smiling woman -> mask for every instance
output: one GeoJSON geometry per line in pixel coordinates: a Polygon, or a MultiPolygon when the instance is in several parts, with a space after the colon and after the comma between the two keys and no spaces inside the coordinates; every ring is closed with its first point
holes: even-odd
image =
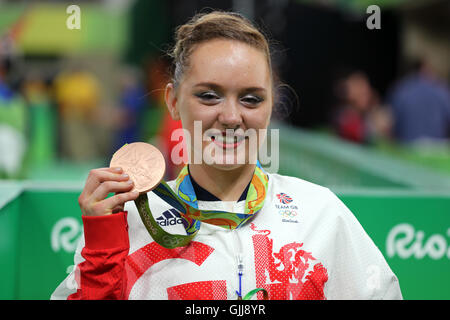
{"type": "Polygon", "coordinates": [[[187,153],[191,155],[189,170],[195,181],[202,187],[209,186],[209,191],[220,199],[233,201],[237,200],[245,189],[254,172],[255,164],[249,159],[255,159],[258,150],[265,137],[257,136],[256,147],[249,142],[249,136],[244,133],[250,128],[258,132],[267,129],[272,111],[274,99],[274,84],[269,46],[268,41],[263,34],[241,15],[235,13],[213,12],[208,14],[198,14],[187,23],[176,30],[176,43],[171,54],[174,60],[173,81],[166,86],[166,102],[173,119],[181,119],[184,128],[192,135],[195,121],[201,121],[203,133],[215,130],[210,136],[210,141],[197,142],[192,139],[187,153]],[[204,161],[213,165],[199,164],[192,160],[202,158],[201,155],[206,155],[204,161]]]}
{"type": "Polygon", "coordinates": [[[148,231],[139,216],[143,209],[140,195],[132,192],[133,184],[120,168],[92,169],[79,200],[84,226],[84,238],[80,241],[75,258],[77,265],[74,272],[77,285],[75,289],[69,283],[71,274],[56,290],[51,298],[72,299],[357,299],[398,299],[402,298],[398,282],[382,255],[350,211],[329,189],[300,179],[266,172],[259,163],[252,161],[266,136],[257,136],[255,149],[247,132],[265,132],[269,124],[274,102],[274,81],[268,42],[262,33],[241,15],[229,12],[212,12],[197,15],[176,31],[176,42],[172,55],[174,62],[173,80],[165,88],[165,101],[172,117],[181,121],[186,134],[202,138],[188,141],[192,160],[181,171],[177,178],[143,195],[148,197],[148,211],[157,223],[151,225],[152,231],[148,231]],[[211,154],[212,161],[192,161],[196,154],[211,154]],[[201,135],[194,134],[200,124],[201,135]],[[113,191],[117,195],[106,198],[113,191]]]}
{"type": "MultiPolygon", "coordinates": [[[[173,83],[168,84],[166,90],[166,103],[174,119],[181,120],[184,128],[193,135],[195,121],[200,121],[202,125],[202,137],[207,130],[216,129],[216,135],[211,135],[211,141],[202,141],[201,145],[191,139],[191,156],[195,157],[197,153],[203,154],[209,144],[215,144],[217,152],[223,150],[223,158],[210,165],[192,163],[189,167],[190,173],[199,185],[203,187],[211,185],[211,193],[224,200],[238,200],[253,174],[255,164],[249,163],[250,151],[256,152],[256,148],[250,148],[250,143],[244,143],[244,132],[249,129],[259,130],[268,128],[272,106],[272,85],[269,66],[263,52],[247,44],[236,40],[220,39],[215,39],[197,45],[190,57],[190,67],[185,69],[182,79],[176,89],[173,83]],[[240,164],[240,158],[245,158],[245,162],[240,164]],[[217,180],[217,176],[223,176],[223,179],[217,180]]],[[[208,153],[215,157],[214,149],[208,153]]]]}

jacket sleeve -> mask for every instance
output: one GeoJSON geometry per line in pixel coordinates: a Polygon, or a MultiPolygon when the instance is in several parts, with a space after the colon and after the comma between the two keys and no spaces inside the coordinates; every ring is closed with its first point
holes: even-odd
{"type": "Polygon", "coordinates": [[[366,232],[353,214],[337,196],[330,192],[332,205],[330,207],[336,214],[335,227],[333,228],[334,240],[333,244],[335,265],[335,278],[331,277],[334,284],[328,293],[329,299],[360,300],[393,300],[402,299],[402,294],[400,288],[398,279],[390,268],[381,252],[366,232]]]}
{"type": "Polygon", "coordinates": [[[80,243],[76,252],[74,260],[76,266],[71,273],[56,289],[50,299],[86,300],[109,299],[123,299],[126,286],[125,260],[128,255],[129,249],[128,227],[127,220],[127,212],[121,212],[113,215],[97,217],[82,216],[84,231],[84,241],[80,243]]]}

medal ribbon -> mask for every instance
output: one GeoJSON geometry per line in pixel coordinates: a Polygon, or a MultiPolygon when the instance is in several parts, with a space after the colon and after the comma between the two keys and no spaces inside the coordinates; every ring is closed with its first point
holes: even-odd
{"type": "MultiPolygon", "coordinates": [[[[146,228],[154,240],[163,247],[171,249],[188,245],[199,231],[201,222],[207,223],[222,227],[226,229],[234,229],[238,228],[255,215],[262,209],[267,192],[268,184],[268,175],[264,172],[258,160],[246,197],[244,214],[215,210],[199,210],[198,203],[190,177],[187,165],[181,170],[176,180],[176,194],[164,180],[152,191],[170,205],[179,211],[187,235],[171,234],[165,231],[155,220],[149,207],[147,193],[140,194],[135,203],[141,218],[146,228]]],[[[262,291],[264,294],[264,299],[268,300],[268,295],[266,289],[258,288],[249,292],[243,299],[250,300],[257,292],[262,291]]],[[[239,289],[238,295],[238,299],[242,299],[241,293],[239,289]]]]}
{"type": "Polygon", "coordinates": [[[170,205],[178,210],[182,219],[187,235],[170,234],[160,227],[154,219],[148,204],[148,198],[146,193],[141,194],[135,201],[137,207],[142,220],[147,229],[152,237],[157,243],[166,248],[173,248],[185,246],[194,238],[200,227],[201,222],[212,224],[228,229],[235,229],[239,227],[256,214],[262,209],[267,192],[268,180],[268,176],[263,170],[258,160],[247,194],[244,213],[233,213],[225,211],[215,210],[199,210],[198,203],[188,170],[187,165],[181,170],[176,180],[176,194],[172,189],[164,180],[152,191],[170,205]]]}

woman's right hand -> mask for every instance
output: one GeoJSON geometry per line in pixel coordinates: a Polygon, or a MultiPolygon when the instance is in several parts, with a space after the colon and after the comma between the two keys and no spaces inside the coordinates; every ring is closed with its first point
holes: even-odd
{"type": "Polygon", "coordinates": [[[84,216],[103,216],[122,211],[124,207],[125,202],[134,200],[139,196],[139,192],[135,191],[131,192],[133,188],[133,183],[129,176],[123,173],[122,168],[98,168],[90,171],[84,188],[78,199],[79,205],[84,216]],[[107,196],[114,191],[115,195],[107,198],[107,196]]]}

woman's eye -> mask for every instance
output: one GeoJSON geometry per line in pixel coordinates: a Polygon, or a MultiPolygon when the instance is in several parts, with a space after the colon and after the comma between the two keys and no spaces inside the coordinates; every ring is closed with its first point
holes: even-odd
{"type": "Polygon", "coordinates": [[[263,101],[264,101],[264,99],[258,96],[252,95],[247,95],[242,98],[241,97],[241,101],[245,103],[245,104],[256,105],[263,101]]]}
{"type": "Polygon", "coordinates": [[[197,97],[205,101],[213,102],[214,101],[220,99],[220,97],[216,94],[213,92],[204,92],[196,94],[197,97]]]}

